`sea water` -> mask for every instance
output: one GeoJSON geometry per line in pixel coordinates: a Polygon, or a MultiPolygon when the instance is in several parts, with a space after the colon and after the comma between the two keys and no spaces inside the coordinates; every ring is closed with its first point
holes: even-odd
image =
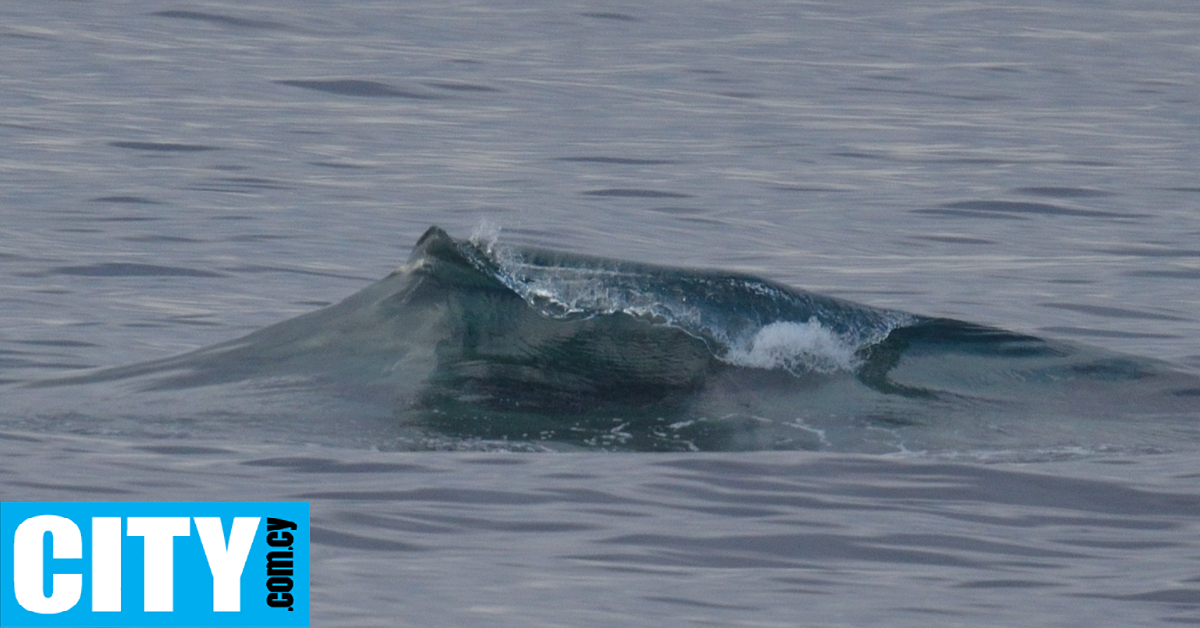
{"type": "MultiPolygon", "coordinates": [[[[826,385],[794,408],[795,444],[786,451],[630,452],[631,426],[619,420],[589,444],[531,435],[397,433],[392,407],[353,384],[320,391],[285,374],[266,387],[228,384],[147,391],[120,380],[31,389],[28,384],[186,354],[334,304],[392,273],[431,224],[463,239],[477,230],[501,245],[545,247],[603,258],[744,274],[883,310],[954,319],[1154,364],[1184,381],[1200,371],[1200,250],[1196,12],[1188,3],[1085,3],[778,3],[611,5],[420,3],[160,5],[156,3],[11,3],[0,9],[0,217],[0,499],[291,499],[313,503],[313,625],[1117,625],[1200,622],[1198,398],[1172,384],[1167,409],[1135,403],[1160,391],[1122,388],[1134,407],[1106,418],[1112,387],[1095,381],[1065,388],[1064,421],[1041,421],[1012,396],[928,416],[926,403],[899,395],[898,411],[833,422],[846,398],[826,385]]],[[[753,369],[838,340],[804,320],[769,324],[734,356],[753,369]]],[[[851,367],[856,355],[821,349],[836,371],[851,367]]]]}

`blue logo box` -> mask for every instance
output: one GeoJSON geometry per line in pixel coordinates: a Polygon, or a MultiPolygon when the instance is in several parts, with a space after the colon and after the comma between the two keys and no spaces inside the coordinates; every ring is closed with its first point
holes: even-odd
{"type": "Polygon", "coordinates": [[[4,502],[0,504],[0,627],[68,626],[75,627],[110,626],[308,626],[310,614],[310,546],[309,503],[292,502],[189,502],[167,503],[129,502],[44,503],[40,502],[4,502]]]}

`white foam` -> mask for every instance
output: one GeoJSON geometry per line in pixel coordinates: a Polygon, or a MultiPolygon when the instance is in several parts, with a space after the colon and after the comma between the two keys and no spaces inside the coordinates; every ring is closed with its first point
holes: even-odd
{"type": "Polygon", "coordinates": [[[494,249],[499,239],[501,228],[500,224],[489,218],[484,217],[480,219],[469,237],[469,241],[476,246],[481,248],[485,251],[490,252],[494,249]]]}
{"type": "Polygon", "coordinates": [[[857,347],[812,318],[806,322],[775,322],[762,327],[745,345],[731,348],[722,359],[737,366],[764,369],[785,369],[794,373],[807,371],[830,372],[853,370],[857,364],[856,351],[857,347]]]}

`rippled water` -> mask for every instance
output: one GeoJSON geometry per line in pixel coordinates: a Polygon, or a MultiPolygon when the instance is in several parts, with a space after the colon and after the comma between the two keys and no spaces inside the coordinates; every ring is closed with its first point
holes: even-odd
{"type": "Polygon", "coordinates": [[[0,438],[6,499],[228,499],[235,485],[238,499],[310,500],[313,510],[313,625],[445,626],[670,625],[1015,625],[1033,621],[1055,626],[1194,624],[1200,595],[1195,564],[1199,513],[1191,455],[1061,462],[1034,466],[964,464],[937,460],[760,453],[751,456],[582,454],[565,455],[393,454],[205,442],[146,442],[8,434],[0,438]]]}
{"type": "MultiPolygon", "coordinates": [[[[1196,622],[1200,613],[1194,428],[1103,448],[1106,438],[1047,429],[1043,449],[915,452],[874,457],[812,453],[638,454],[386,453],[387,418],[305,403],[311,422],[272,405],[270,421],[254,395],[140,395],[118,386],[30,391],[14,384],[164,357],[230,339],[339,300],[394,270],[431,223],[465,236],[486,220],[504,241],[647,262],[735,270],[879,307],[966,320],[1169,363],[1183,373],[1200,371],[1200,141],[1197,28],[1200,17],[1190,3],[917,3],[628,4],[318,3],[7,3],[0,18],[0,382],[0,496],[4,499],[304,499],[314,504],[314,625],[930,625],[1135,625],[1196,622]]],[[[1161,427],[1151,418],[1128,425],[1131,435],[1161,427]]]]}

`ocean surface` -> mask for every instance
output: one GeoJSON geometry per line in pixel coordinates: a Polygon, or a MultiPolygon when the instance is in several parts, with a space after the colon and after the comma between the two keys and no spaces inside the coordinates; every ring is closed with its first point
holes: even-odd
{"type": "Polygon", "coordinates": [[[555,3],[6,2],[0,19],[0,500],[289,500],[313,505],[313,626],[1136,626],[1200,624],[1200,37],[1200,14],[1191,2],[947,2],[555,3]]]}

